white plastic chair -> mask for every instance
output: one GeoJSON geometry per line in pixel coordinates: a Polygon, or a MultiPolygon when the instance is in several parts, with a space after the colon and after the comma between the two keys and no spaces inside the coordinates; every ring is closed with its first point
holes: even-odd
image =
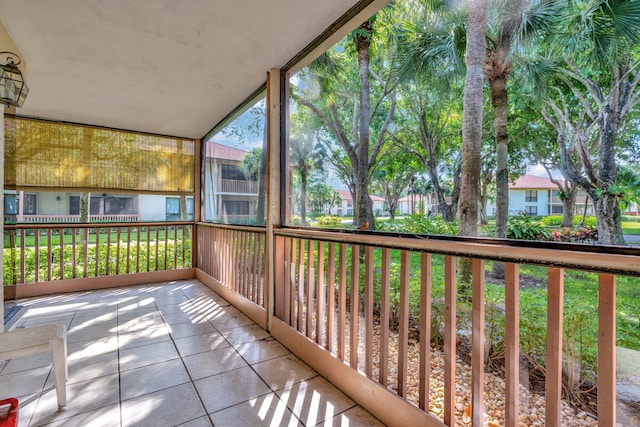
{"type": "Polygon", "coordinates": [[[66,329],[64,325],[45,325],[41,326],[19,329],[12,331],[0,333],[0,360],[12,359],[51,351],[52,355],[56,388],[59,408],[60,411],[67,405],[66,386],[66,381],[68,377],[66,333],[66,329]]]}

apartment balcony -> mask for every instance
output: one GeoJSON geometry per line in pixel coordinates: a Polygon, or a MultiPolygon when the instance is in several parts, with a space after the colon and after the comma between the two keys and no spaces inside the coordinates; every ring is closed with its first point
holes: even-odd
{"type": "Polygon", "coordinates": [[[259,425],[314,424],[335,425],[518,425],[610,426],[615,418],[625,426],[636,418],[616,397],[616,278],[640,276],[636,250],[588,247],[523,244],[493,241],[340,233],[300,229],[274,230],[273,249],[269,249],[266,228],[178,222],[137,227],[123,223],[100,228],[89,225],[19,225],[5,231],[9,260],[5,266],[5,293],[25,310],[16,327],[62,322],[69,328],[69,409],[57,413],[49,359],[38,357],[12,360],[0,374],[1,395],[23,396],[23,425],[37,425],[64,420],[64,425],[83,425],[92,419],[113,420],[115,425],[172,425],[188,422],[239,425],[230,420],[252,419],[259,425]],[[562,391],[570,342],[564,332],[564,277],[571,270],[596,272],[583,278],[593,282],[598,294],[593,319],[598,329],[596,399],[588,412],[570,407],[562,391]],[[544,387],[529,391],[521,344],[528,330],[520,321],[520,266],[539,265],[548,269],[546,323],[540,351],[546,361],[544,387]],[[490,341],[489,316],[503,316],[503,375],[487,369],[485,359],[490,341]],[[494,298],[489,302],[485,281],[485,260],[506,260],[504,292],[497,311],[494,298]],[[460,301],[459,259],[472,257],[472,301],[460,301]],[[41,253],[35,266],[27,261],[34,253],[41,253]],[[442,341],[432,341],[433,330],[440,330],[442,341]],[[66,241],[54,241],[54,229],[66,241]],[[45,228],[36,234],[28,227],[45,228]]]}
{"type": "Polygon", "coordinates": [[[259,190],[257,181],[241,180],[219,179],[219,192],[222,193],[247,194],[253,195],[257,195],[259,190]]]}

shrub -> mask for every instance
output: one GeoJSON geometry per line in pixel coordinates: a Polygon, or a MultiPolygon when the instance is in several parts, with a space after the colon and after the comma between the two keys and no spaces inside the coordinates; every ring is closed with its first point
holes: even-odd
{"type": "MultiPolygon", "coordinates": [[[[594,216],[586,216],[585,219],[584,226],[587,227],[596,228],[597,226],[597,218],[594,216]]],[[[582,220],[582,216],[578,215],[579,216],[574,216],[573,221],[573,225],[576,226],[580,225],[580,224],[582,220]]]]}
{"type": "Polygon", "coordinates": [[[301,217],[297,215],[294,215],[290,217],[289,224],[292,225],[301,225],[301,217]]]}
{"type": "Polygon", "coordinates": [[[317,224],[320,227],[334,228],[342,225],[342,220],[340,217],[331,215],[328,215],[324,216],[320,216],[316,218],[317,224]]]}
{"type": "Polygon", "coordinates": [[[623,215],[622,217],[622,221],[631,222],[640,222],[640,216],[633,216],[623,215]]]}
{"type": "Polygon", "coordinates": [[[576,242],[589,243],[597,241],[597,228],[586,226],[582,228],[569,228],[565,227],[560,229],[552,229],[549,240],[553,241],[572,242],[576,242]]]}
{"type": "Polygon", "coordinates": [[[380,228],[381,231],[387,231],[420,234],[453,235],[457,235],[458,227],[456,223],[447,223],[441,216],[429,216],[422,213],[408,215],[405,219],[394,222],[390,222],[383,224],[380,228]]]}
{"type": "Polygon", "coordinates": [[[507,237],[511,239],[526,240],[546,240],[550,234],[546,227],[539,221],[534,220],[525,214],[520,214],[522,215],[510,217],[507,224],[507,237]]]}
{"type": "Polygon", "coordinates": [[[563,216],[559,215],[551,215],[549,216],[543,217],[540,221],[542,225],[549,227],[558,227],[562,225],[563,216]]]}

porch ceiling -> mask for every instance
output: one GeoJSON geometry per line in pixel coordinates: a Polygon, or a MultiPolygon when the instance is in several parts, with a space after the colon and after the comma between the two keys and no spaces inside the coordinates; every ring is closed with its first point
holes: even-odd
{"type": "Polygon", "coordinates": [[[227,1],[193,0],[133,1],[127,0],[32,0],[28,1],[0,0],[0,20],[27,61],[27,81],[30,93],[23,107],[16,112],[20,115],[82,123],[168,135],[197,138],[203,135],[265,81],[266,72],[273,67],[280,68],[355,4],[358,0],[241,0],[227,1]]]}

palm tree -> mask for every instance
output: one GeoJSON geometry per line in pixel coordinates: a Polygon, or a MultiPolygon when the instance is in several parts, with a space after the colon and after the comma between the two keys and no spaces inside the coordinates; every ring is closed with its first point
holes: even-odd
{"type": "Polygon", "coordinates": [[[322,164],[322,152],[314,141],[306,135],[302,135],[298,137],[290,139],[290,155],[291,165],[299,176],[300,180],[300,216],[302,225],[307,225],[306,218],[307,209],[306,205],[307,197],[307,186],[310,175],[315,170],[322,164]]]}
{"type": "MultiPolygon", "coordinates": [[[[489,10],[491,19],[487,24],[484,36],[486,49],[483,49],[483,71],[489,85],[494,116],[494,125],[496,145],[496,237],[506,238],[508,211],[508,102],[507,81],[513,67],[513,54],[514,46],[522,45],[534,35],[548,29],[554,21],[556,9],[556,0],[495,0],[481,3],[489,10]]],[[[405,54],[400,57],[404,62],[400,67],[401,71],[412,68],[418,71],[432,72],[432,68],[419,63],[441,64],[445,62],[450,65],[449,71],[461,70],[457,65],[462,63],[462,47],[465,43],[478,42],[470,38],[468,27],[464,38],[465,32],[461,31],[460,12],[441,12],[445,9],[441,8],[436,11],[441,15],[440,19],[434,18],[429,21],[437,24],[437,31],[427,25],[417,25],[408,30],[419,32],[410,39],[415,43],[408,43],[404,50],[405,54]],[[448,23],[449,31],[442,31],[443,19],[448,23]]],[[[474,7],[473,13],[477,13],[478,3],[471,1],[467,5],[469,20],[474,7]]],[[[494,272],[499,278],[504,275],[501,263],[493,263],[494,272]]],[[[460,234],[464,233],[467,227],[461,227],[460,234]]],[[[467,208],[467,202],[461,200],[461,204],[467,208]]],[[[467,26],[471,23],[467,19],[467,26]]],[[[477,212],[477,207],[472,209],[477,212]]]]}
{"type": "Polygon", "coordinates": [[[482,69],[485,57],[485,40],[487,13],[487,5],[486,0],[468,0],[468,9],[467,37],[466,50],[466,73],[463,103],[463,142],[462,163],[461,194],[459,211],[460,217],[460,234],[470,236],[477,236],[478,226],[478,212],[480,169],[480,157],[482,134],[483,102],[483,73],[482,69]]]}
{"type": "Polygon", "coordinates": [[[340,51],[333,49],[318,58],[301,76],[306,80],[304,85],[292,89],[292,96],[298,103],[312,111],[329,131],[338,147],[327,147],[330,154],[329,160],[337,167],[348,185],[354,199],[354,225],[368,224],[368,229],[374,229],[374,221],[372,204],[369,194],[371,171],[387,138],[396,105],[395,82],[385,69],[385,61],[373,60],[371,52],[375,40],[374,23],[376,18],[371,18],[351,33],[347,43],[340,44],[340,51]],[[321,95],[314,97],[319,86],[321,95]],[[378,96],[372,97],[372,93],[378,96]]]}
{"type": "Polygon", "coordinates": [[[624,244],[621,223],[620,201],[624,194],[618,186],[618,169],[616,163],[616,150],[618,140],[630,113],[640,102],[640,35],[637,30],[640,23],[640,2],[627,0],[572,1],[565,10],[563,18],[565,25],[557,41],[564,54],[559,67],[553,69],[556,82],[554,91],[550,91],[546,99],[546,104],[552,113],[551,118],[560,126],[571,129],[577,156],[570,155],[566,144],[559,140],[562,173],[568,179],[575,182],[586,191],[593,201],[598,222],[598,232],[599,244],[624,244]],[[564,107],[564,98],[570,96],[579,107],[577,114],[564,107]]]}

